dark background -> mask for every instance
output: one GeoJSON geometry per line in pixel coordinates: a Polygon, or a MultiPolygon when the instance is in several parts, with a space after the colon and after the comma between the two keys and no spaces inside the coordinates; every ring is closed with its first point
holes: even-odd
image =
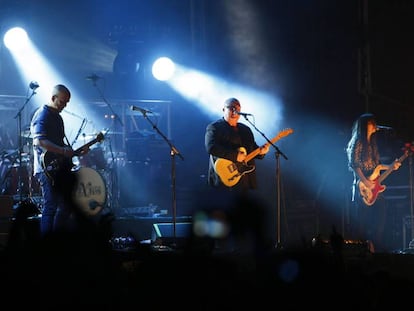
{"type": "MultiPolygon", "coordinates": [[[[347,167],[344,149],[349,138],[352,122],[360,113],[371,112],[376,115],[379,123],[393,127],[393,131],[379,134],[384,163],[401,155],[404,143],[413,141],[413,97],[412,78],[414,49],[412,39],[414,3],[408,0],[278,1],[125,1],[47,1],[1,0],[0,5],[0,25],[2,33],[14,17],[24,22],[47,59],[63,73],[93,105],[97,98],[96,89],[84,78],[94,72],[104,78],[105,97],[124,101],[154,99],[171,101],[171,137],[186,160],[176,159],[177,211],[178,215],[189,215],[198,209],[198,198],[205,190],[205,175],[209,161],[204,148],[204,130],[211,117],[205,115],[179,95],[151,81],[148,75],[133,77],[123,65],[116,67],[98,62],[100,49],[85,38],[123,53],[145,57],[148,50],[172,50],[179,63],[223,77],[229,81],[255,87],[277,95],[283,102],[283,125],[296,130],[280,147],[289,159],[281,158],[282,200],[281,204],[283,239],[295,240],[321,233],[327,235],[334,223],[346,235],[349,222],[349,193],[352,177],[347,167]],[[251,7],[254,11],[261,41],[260,53],[251,58],[263,57],[263,74],[260,79],[245,72],[245,64],[230,44],[236,35],[242,39],[249,34],[250,28],[228,29],[228,21],[238,16],[240,24],[249,11],[232,14],[229,4],[236,10],[251,7]]],[[[152,204],[171,211],[171,160],[168,147],[153,137],[144,141],[152,161],[144,163],[135,157],[141,153],[132,133],[126,144],[126,163],[119,167],[120,209],[152,204]]],[[[5,47],[0,42],[0,94],[2,134],[1,149],[8,150],[17,148],[14,116],[24,97],[25,88],[5,47]]],[[[402,243],[402,217],[411,213],[409,194],[411,158],[405,162],[399,172],[393,174],[387,179],[389,199],[389,242],[399,248],[402,243]]],[[[275,157],[272,152],[258,164],[259,193],[266,201],[268,214],[266,226],[270,236],[275,234],[277,202],[275,157]]]]}

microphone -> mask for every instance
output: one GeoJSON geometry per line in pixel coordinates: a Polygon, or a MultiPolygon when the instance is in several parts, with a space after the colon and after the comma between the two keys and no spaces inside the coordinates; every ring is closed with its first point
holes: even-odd
{"type": "Polygon", "coordinates": [[[239,115],[247,117],[245,116],[251,116],[253,115],[249,113],[239,112],[235,111],[235,113],[239,115]]]}
{"type": "Polygon", "coordinates": [[[33,92],[35,90],[38,88],[39,88],[39,84],[35,81],[31,81],[33,82],[30,82],[29,86],[31,90],[32,88],[33,92]]]}
{"type": "Polygon", "coordinates": [[[376,128],[378,130],[393,130],[393,128],[391,127],[381,125],[377,125],[376,128]]]}
{"type": "Polygon", "coordinates": [[[141,113],[145,115],[145,114],[150,113],[152,114],[153,112],[149,110],[144,109],[133,105],[129,107],[131,108],[130,109],[133,111],[140,111],[141,113]]]}
{"type": "Polygon", "coordinates": [[[95,74],[93,74],[91,75],[86,77],[86,80],[90,80],[95,82],[96,81],[101,79],[103,79],[95,74]]]}

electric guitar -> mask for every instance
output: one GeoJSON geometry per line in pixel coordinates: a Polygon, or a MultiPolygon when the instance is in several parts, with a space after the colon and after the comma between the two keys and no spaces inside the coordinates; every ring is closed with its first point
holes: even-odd
{"type": "MultiPolygon", "coordinates": [[[[246,164],[260,153],[260,147],[246,155],[244,162],[233,162],[227,159],[219,158],[215,161],[214,166],[215,171],[220,178],[222,182],[225,186],[231,187],[237,184],[243,175],[251,172],[255,169],[254,165],[246,164]]],[[[271,140],[272,144],[280,139],[289,135],[293,133],[293,129],[285,129],[272,139],[271,140]]],[[[269,142],[262,146],[262,147],[270,145],[269,142]]],[[[241,147],[241,151],[245,151],[245,149],[241,147]]]]}
{"type": "MultiPolygon", "coordinates": [[[[72,158],[64,157],[63,155],[54,153],[49,151],[46,151],[41,154],[41,164],[44,171],[47,176],[53,183],[55,179],[57,173],[63,171],[70,171],[73,167],[72,158]]],[[[96,137],[96,138],[80,147],[74,151],[75,155],[76,156],[81,154],[81,152],[84,148],[88,148],[97,142],[101,142],[104,138],[104,134],[100,132],[96,137]]]]}
{"type": "MultiPolygon", "coordinates": [[[[380,173],[380,168],[378,165],[374,170],[374,172],[370,175],[369,179],[375,182],[373,190],[366,187],[364,183],[359,180],[357,184],[363,203],[368,206],[372,206],[376,201],[378,195],[386,190],[386,186],[381,184],[394,170],[391,163],[390,167],[381,174],[380,173]]],[[[393,162],[398,162],[402,163],[409,155],[409,150],[406,150],[404,154],[399,158],[393,162]]]]}

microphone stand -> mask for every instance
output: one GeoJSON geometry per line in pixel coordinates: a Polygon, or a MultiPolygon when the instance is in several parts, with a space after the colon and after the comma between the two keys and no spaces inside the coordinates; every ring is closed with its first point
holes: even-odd
{"type": "Polygon", "coordinates": [[[85,117],[82,121],[82,122],[78,131],[71,145],[72,146],[74,145],[79,137],[79,136],[81,133],[81,132],[84,128],[86,126],[87,120],[85,117]]]}
{"type": "MultiPolygon", "coordinates": [[[[35,88],[32,88],[32,92],[30,96],[26,98],[26,100],[22,107],[21,107],[17,113],[14,118],[17,119],[18,123],[18,146],[19,150],[18,155],[19,162],[18,179],[18,185],[17,190],[19,194],[20,198],[19,202],[22,203],[23,199],[22,188],[22,151],[23,153],[22,138],[21,134],[22,132],[22,127],[21,123],[22,115],[21,117],[22,112],[31,99],[36,94],[35,88]]],[[[29,177],[31,176],[31,172],[29,172],[29,177]]],[[[31,186],[29,183],[29,187],[31,186]]]]}
{"type": "Polygon", "coordinates": [[[410,218],[411,236],[411,240],[409,244],[409,247],[413,245],[414,243],[414,204],[413,206],[414,200],[414,195],[413,190],[414,192],[413,185],[413,162],[412,155],[410,155],[409,160],[409,178],[410,198],[410,218]]]}
{"type": "Polygon", "coordinates": [[[287,156],[275,145],[271,141],[266,135],[257,128],[256,125],[247,118],[247,115],[243,115],[246,120],[252,125],[257,132],[261,134],[270,145],[275,149],[276,165],[276,184],[277,190],[276,188],[277,194],[277,212],[276,219],[277,223],[276,228],[276,243],[275,248],[280,249],[282,248],[281,239],[281,221],[280,223],[281,215],[281,181],[280,158],[281,154],[285,160],[288,160],[287,156]]]}
{"type": "Polygon", "coordinates": [[[172,194],[172,201],[173,223],[173,244],[171,245],[173,248],[176,247],[176,169],[175,156],[178,155],[183,161],[184,159],[181,154],[177,149],[171,142],[159,129],[152,121],[147,115],[147,111],[141,110],[144,118],[151,124],[152,128],[156,130],[159,135],[166,141],[170,148],[171,162],[171,172],[172,194]]]}
{"type": "MultiPolygon", "coordinates": [[[[122,129],[124,125],[121,119],[118,115],[113,109],[111,105],[106,99],[103,94],[103,93],[97,85],[96,81],[101,78],[97,77],[99,76],[93,75],[91,79],[93,81],[93,85],[97,90],[102,100],[103,100],[110,110],[112,114],[119,123],[122,129]]],[[[118,184],[118,167],[116,167],[116,171],[111,170],[110,173],[111,185],[112,189],[111,190],[111,200],[110,205],[113,209],[114,206],[118,206],[118,202],[114,203],[113,201],[115,196],[118,199],[118,195],[114,196],[114,186],[113,188],[114,182],[117,186],[118,184]]],[[[123,128],[123,133],[125,134],[124,130],[123,128]]],[[[111,153],[112,151],[112,146],[111,148],[111,153]]],[[[124,141],[122,142],[124,145],[124,141]]],[[[112,129],[115,130],[115,128],[112,129]]],[[[123,138],[124,139],[124,135],[123,138]]]]}
{"type": "Polygon", "coordinates": [[[115,111],[113,109],[111,105],[105,98],[103,95],[103,94],[99,87],[97,86],[96,81],[101,78],[95,77],[91,80],[93,81],[93,85],[97,90],[101,98],[105,103],[108,107],[113,115],[114,115],[116,120],[119,122],[121,127],[125,126],[124,125],[122,121],[115,111]]]}

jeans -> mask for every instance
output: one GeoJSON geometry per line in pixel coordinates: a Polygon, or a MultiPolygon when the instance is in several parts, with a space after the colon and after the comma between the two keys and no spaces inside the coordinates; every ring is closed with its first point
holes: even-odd
{"type": "Polygon", "coordinates": [[[68,200],[67,193],[53,186],[51,181],[46,174],[42,172],[35,175],[41,187],[43,202],[42,216],[40,222],[40,232],[42,236],[46,235],[53,232],[58,232],[72,230],[74,226],[72,216],[72,208],[71,201],[68,200]]]}

